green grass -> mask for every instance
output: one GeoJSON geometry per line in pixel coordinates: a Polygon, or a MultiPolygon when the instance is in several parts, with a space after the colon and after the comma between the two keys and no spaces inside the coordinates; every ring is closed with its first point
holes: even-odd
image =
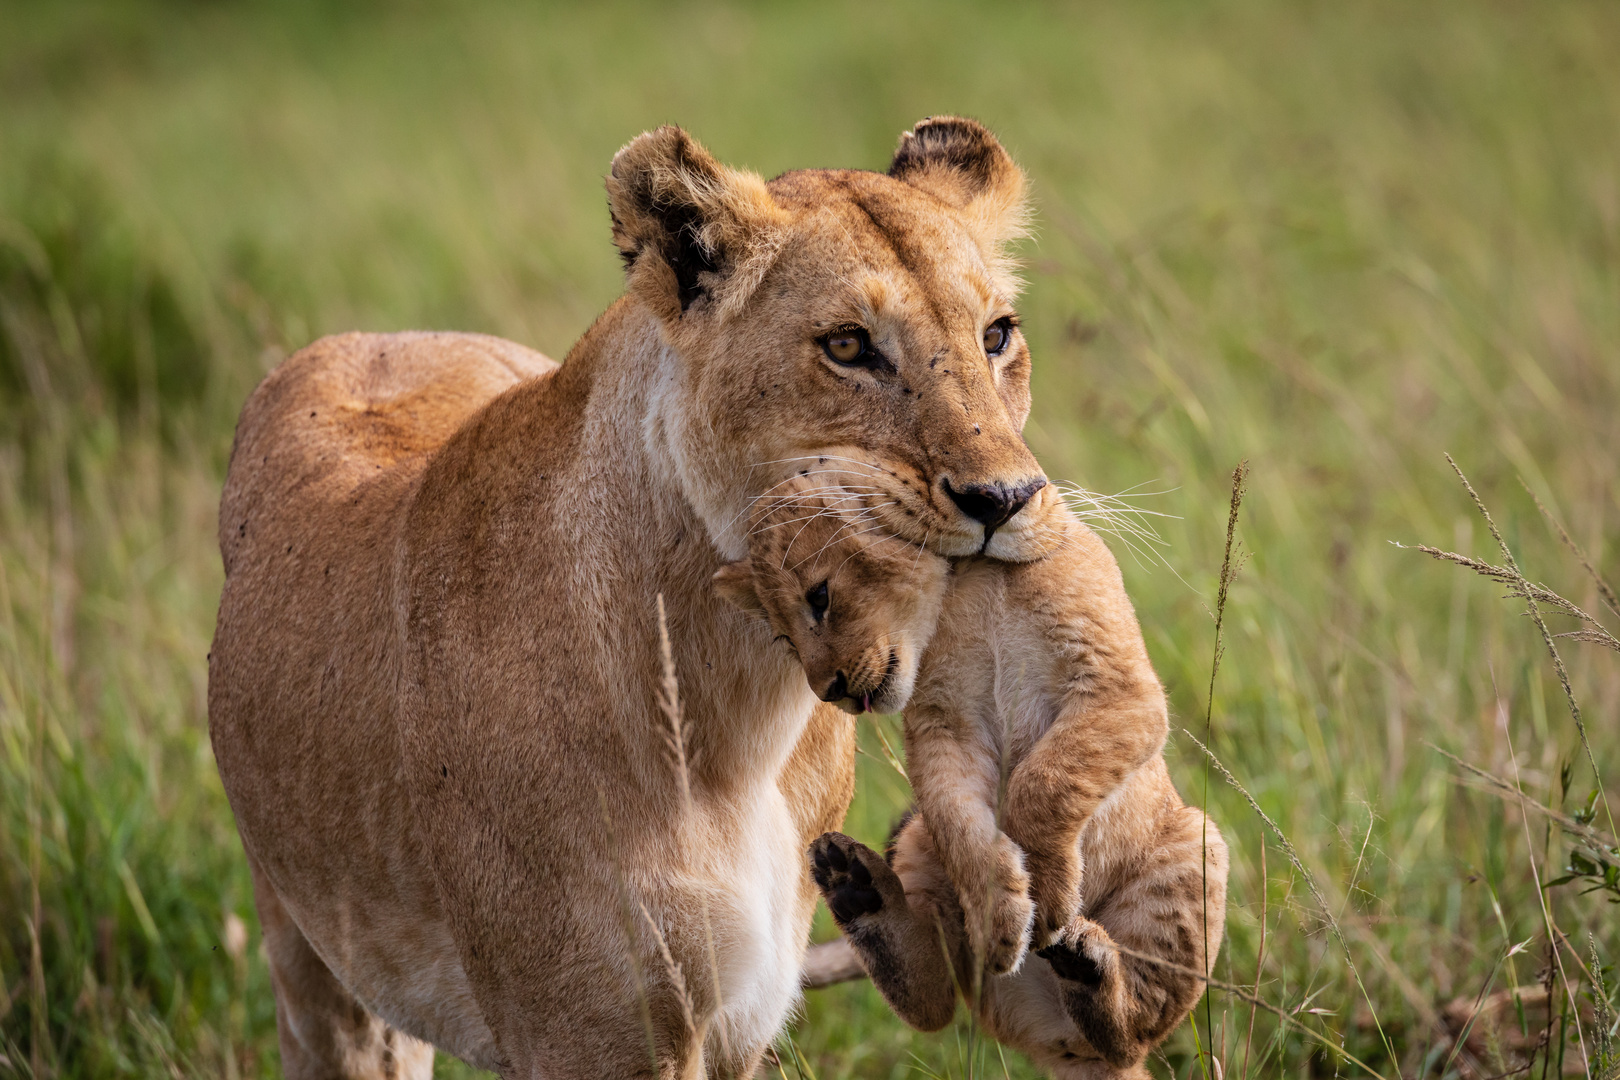
{"type": "MultiPolygon", "coordinates": [[[[31,5],[0,3],[0,782],[0,1076],[277,1075],[273,1007],[244,864],[207,746],[204,663],[220,581],[212,520],[236,409],[257,378],[288,352],[327,331],[428,327],[492,331],[559,355],[620,289],[600,179],[615,148],[641,129],[677,120],[726,160],[770,174],[798,166],[884,167],[899,132],[927,113],[964,112],[989,122],[1031,174],[1039,216],[1023,319],[1037,357],[1029,441],[1051,473],[1104,493],[1148,485],[1167,565],[1121,560],[1178,722],[1203,736],[1229,478],[1239,458],[1253,467],[1239,532],[1250,558],[1230,592],[1210,745],[1298,849],[1347,940],[1364,993],[1302,878],[1261,823],[1183,736],[1169,750],[1182,793],[1211,807],[1233,847],[1228,941],[1213,974],[1245,986],[1389,1076],[1502,1073],[1518,1018],[1450,1063],[1425,1010],[1537,979],[1552,959],[1536,884],[1561,876],[1569,843],[1514,803],[1469,785],[1431,743],[1574,812],[1594,785],[1539,632],[1501,587],[1388,542],[1420,542],[1503,561],[1441,454],[1451,452],[1494,512],[1527,575],[1597,612],[1597,590],[1537,515],[1521,477],[1612,579],[1620,565],[1620,9],[1606,3],[1280,3],[982,6],[955,3],[576,6],[251,4],[31,5]],[[224,926],[234,916],[249,927],[247,948],[233,955],[224,926]]],[[[1002,1057],[964,1025],[937,1037],[906,1031],[865,984],[814,993],[790,1035],[816,1076],[1002,1075],[1002,1057]]],[[[1249,1006],[1217,992],[1197,1022],[1229,1076],[1356,1075],[1357,1069],[1263,1011],[1248,1053],[1249,1006]]],[[[1600,767],[1619,777],[1620,657],[1561,641],[1600,767]]],[[[1575,881],[1546,891],[1550,914],[1585,955],[1588,932],[1606,963],[1620,955],[1617,909],[1575,881]]],[[[876,843],[908,796],[869,728],[849,831],[876,843]]],[[[1185,1025],[1154,1068],[1181,1077],[1203,1074],[1185,1025]]],[[[1527,1075],[1579,1069],[1571,1022],[1527,1075]]],[[[1559,957],[1577,993],[1590,992],[1568,948],[1559,957]]]]}

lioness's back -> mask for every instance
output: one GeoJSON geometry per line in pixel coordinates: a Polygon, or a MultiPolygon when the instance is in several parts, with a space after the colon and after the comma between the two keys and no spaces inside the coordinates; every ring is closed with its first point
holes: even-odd
{"type": "Polygon", "coordinates": [[[246,402],[240,420],[221,509],[220,540],[227,576],[233,572],[240,547],[250,536],[254,512],[265,499],[334,501],[405,461],[422,459],[440,445],[475,411],[518,382],[554,371],[559,365],[542,354],[508,341],[484,335],[414,332],[390,334],[352,333],[323,338],[295,354],[267,376],[246,402]]]}

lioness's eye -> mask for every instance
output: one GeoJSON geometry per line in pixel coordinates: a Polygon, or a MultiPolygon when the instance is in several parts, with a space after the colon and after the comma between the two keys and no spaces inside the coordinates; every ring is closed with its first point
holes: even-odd
{"type": "Polygon", "coordinates": [[[819,339],[823,349],[828,357],[840,365],[856,367],[876,368],[883,364],[883,358],[872,346],[869,335],[865,329],[857,327],[846,327],[832,332],[819,339]]]}
{"type": "Polygon", "coordinates": [[[827,582],[823,581],[807,592],[805,599],[815,616],[819,619],[826,611],[830,602],[829,592],[827,582]]]}
{"type": "Polygon", "coordinates": [[[1010,341],[1013,322],[1009,316],[998,320],[985,329],[983,336],[983,344],[986,354],[993,357],[1002,353],[1007,347],[1010,341]]]}

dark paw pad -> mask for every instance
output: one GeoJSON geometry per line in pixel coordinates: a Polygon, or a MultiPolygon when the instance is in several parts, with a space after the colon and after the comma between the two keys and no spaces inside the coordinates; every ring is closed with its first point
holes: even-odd
{"type": "Polygon", "coordinates": [[[1103,974],[1099,965],[1090,957],[1083,952],[1077,951],[1062,942],[1057,942],[1038,951],[1037,955],[1048,961],[1057,975],[1061,978],[1079,983],[1093,989],[1101,985],[1103,974]]]}
{"type": "Polygon", "coordinates": [[[861,916],[878,912],[884,907],[882,897],[874,886],[870,872],[853,849],[858,846],[856,842],[842,834],[828,833],[817,839],[811,846],[811,874],[836,921],[842,926],[861,916]]]}

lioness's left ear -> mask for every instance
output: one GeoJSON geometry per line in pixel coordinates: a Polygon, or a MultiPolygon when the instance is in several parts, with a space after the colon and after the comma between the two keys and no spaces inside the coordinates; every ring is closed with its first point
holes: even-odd
{"type": "Polygon", "coordinates": [[[999,256],[1001,245],[1028,234],[1028,211],[1025,196],[1025,176],[991,132],[975,120],[949,116],[927,117],[902,136],[888,175],[923,190],[967,213],[987,250],[999,256]]]}
{"type": "Polygon", "coordinates": [[[607,182],[614,241],[626,263],[629,287],[666,320],[678,320],[696,302],[707,297],[724,320],[742,307],[770,266],[781,243],[787,216],[772,198],[758,175],[724,167],[680,127],[666,126],[636,137],[615,155],[607,182]]]}
{"type": "Polygon", "coordinates": [[[747,559],[725,564],[713,576],[717,595],[745,613],[756,616],[762,619],[766,617],[765,609],[758,595],[750,563],[747,559]]]}

